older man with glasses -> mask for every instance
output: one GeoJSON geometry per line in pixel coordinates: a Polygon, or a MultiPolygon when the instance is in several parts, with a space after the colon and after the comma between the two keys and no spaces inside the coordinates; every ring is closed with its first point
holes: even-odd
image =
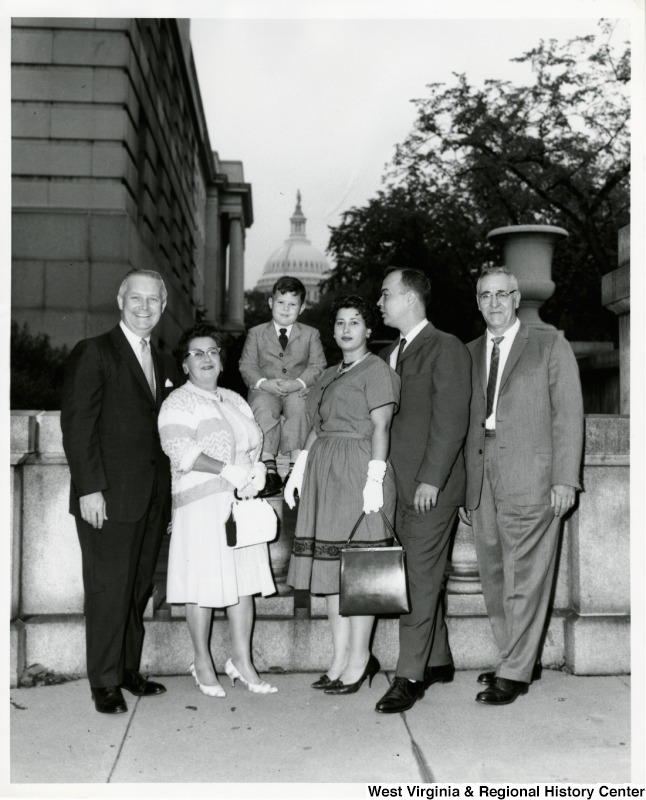
{"type": "Polygon", "coordinates": [[[516,316],[521,297],[515,276],[503,266],[485,269],[477,282],[477,305],[488,327],[485,334],[467,345],[472,357],[472,391],[469,428],[465,449],[467,477],[466,508],[459,511],[462,521],[472,526],[484,597],[500,659],[497,669],[480,674],[478,681],[483,687],[475,699],[484,705],[508,704],[527,692],[530,682],[540,676],[540,651],[554,577],[561,520],[574,504],[579,483],[583,438],[583,407],[578,367],[570,345],[558,331],[524,326],[516,316]]]}

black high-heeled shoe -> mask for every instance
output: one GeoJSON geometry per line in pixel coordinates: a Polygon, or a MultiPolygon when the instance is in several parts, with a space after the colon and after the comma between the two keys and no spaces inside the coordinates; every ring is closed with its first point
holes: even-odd
{"type": "Polygon", "coordinates": [[[359,690],[365,679],[368,678],[370,687],[373,678],[380,668],[379,662],[375,656],[370,654],[367,664],[361,677],[355,682],[351,684],[344,684],[339,680],[337,686],[330,686],[324,689],[325,693],[337,695],[355,693],[359,690]]]}
{"type": "Polygon", "coordinates": [[[316,680],[316,681],[311,684],[311,687],[317,689],[326,689],[340,684],[339,679],[330,679],[328,675],[325,673],[316,680]]]}

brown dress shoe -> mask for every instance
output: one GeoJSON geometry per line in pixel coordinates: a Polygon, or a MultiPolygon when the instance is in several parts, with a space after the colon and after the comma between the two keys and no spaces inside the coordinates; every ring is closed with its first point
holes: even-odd
{"type": "Polygon", "coordinates": [[[502,705],[514,702],[517,697],[527,693],[529,685],[528,683],[502,678],[495,678],[494,683],[481,692],[476,695],[476,701],[482,704],[495,705],[502,705]]]}

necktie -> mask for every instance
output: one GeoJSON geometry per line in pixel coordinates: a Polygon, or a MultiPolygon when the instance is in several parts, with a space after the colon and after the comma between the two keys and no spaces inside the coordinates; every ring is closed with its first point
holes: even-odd
{"type": "Polygon", "coordinates": [[[499,358],[500,355],[499,346],[504,337],[494,337],[492,340],[493,344],[487,388],[487,395],[486,418],[490,417],[493,411],[493,406],[497,381],[499,358]]]}
{"type": "Polygon", "coordinates": [[[406,338],[401,338],[398,353],[396,361],[396,366],[395,368],[398,374],[401,374],[401,370],[400,366],[404,350],[406,343],[406,338]]]}
{"type": "Polygon", "coordinates": [[[279,342],[282,350],[285,351],[288,341],[287,334],[286,336],[287,330],[286,328],[280,328],[279,330],[280,334],[278,338],[279,338],[279,342]]]}
{"type": "Polygon", "coordinates": [[[155,388],[153,363],[150,348],[146,339],[141,339],[141,359],[142,367],[153,397],[155,397],[155,388]]]}

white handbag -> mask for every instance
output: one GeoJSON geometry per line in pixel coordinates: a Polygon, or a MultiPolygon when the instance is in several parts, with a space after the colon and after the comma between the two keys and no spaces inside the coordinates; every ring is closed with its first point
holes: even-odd
{"type": "Polygon", "coordinates": [[[234,500],[232,508],[232,516],[235,526],[227,525],[227,544],[231,547],[239,548],[271,541],[276,538],[278,528],[277,523],[277,515],[272,507],[266,499],[253,498],[245,500],[234,500]]]}

